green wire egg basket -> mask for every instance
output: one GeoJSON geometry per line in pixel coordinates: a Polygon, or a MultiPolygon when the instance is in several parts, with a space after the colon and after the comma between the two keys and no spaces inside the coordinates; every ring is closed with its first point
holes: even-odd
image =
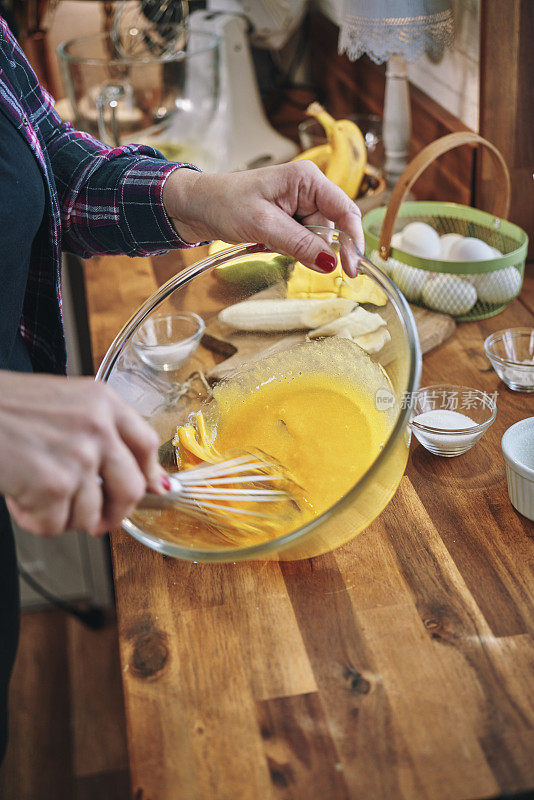
{"type": "Polygon", "coordinates": [[[424,148],[410,163],[395,186],[387,206],[376,208],[364,215],[363,224],[366,240],[366,254],[374,263],[391,277],[410,302],[437,311],[448,313],[458,321],[479,320],[499,314],[521,290],[528,245],[528,237],[525,231],[505,219],[509,211],[511,188],[509,172],[502,156],[494,145],[473,132],[459,132],[444,136],[424,148]],[[481,144],[488,148],[499,171],[495,191],[494,214],[459,204],[433,201],[402,202],[406,195],[421,173],[440,155],[462,144],[481,144]],[[452,233],[480,239],[501,252],[502,256],[482,261],[458,261],[423,258],[391,245],[392,236],[413,221],[425,222],[442,235],[452,233]],[[432,299],[432,303],[422,300],[423,286],[427,300],[432,299]]]}

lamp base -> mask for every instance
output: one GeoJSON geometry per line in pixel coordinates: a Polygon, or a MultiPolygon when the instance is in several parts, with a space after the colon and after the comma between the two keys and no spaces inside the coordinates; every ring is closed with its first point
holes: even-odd
{"type": "Polygon", "coordinates": [[[406,62],[400,56],[394,55],[388,60],[386,72],[386,80],[383,125],[383,136],[385,152],[385,173],[388,186],[392,187],[396,182],[406,167],[408,160],[408,151],[411,129],[411,114],[406,62]]]}

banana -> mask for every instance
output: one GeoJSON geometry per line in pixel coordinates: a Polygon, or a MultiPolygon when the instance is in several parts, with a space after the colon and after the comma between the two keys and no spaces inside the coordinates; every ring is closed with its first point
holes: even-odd
{"type": "Polygon", "coordinates": [[[310,116],[314,116],[320,123],[323,127],[329,141],[336,121],[323,107],[319,102],[313,102],[307,107],[306,113],[310,116]]]}
{"type": "Polygon", "coordinates": [[[367,161],[365,142],[359,128],[349,120],[341,120],[335,123],[333,134],[333,153],[325,174],[332,180],[340,185],[352,199],[356,197],[360,188],[365,172],[367,161]],[[340,144],[336,146],[339,138],[340,144]]]}
{"type": "Polygon", "coordinates": [[[355,302],[346,298],[332,297],[325,299],[266,299],[246,300],[225,308],[218,314],[218,319],[238,331],[250,331],[273,332],[312,329],[328,323],[351,312],[355,306],[355,302]]]}
{"type": "Polygon", "coordinates": [[[292,161],[306,160],[310,160],[314,163],[324,172],[332,155],[332,149],[329,143],[313,147],[304,151],[293,158],[292,161]]]}
{"type": "Polygon", "coordinates": [[[364,138],[359,128],[350,120],[335,120],[319,103],[315,102],[307,108],[307,113],[316,118],[324,128],[332,152],[324,171],[326,176],[346,192],[351,199],[356,198],[364,176],[367,162],[367,156],[364,138]]]}
{"type": "Polygon", "coordinates": [[[309,334],[309,339],[319,338],[326,336],[338,335],[341,330],[348,332],[353,339],[359,336],[371,333],[383,326],[387,325],[386,321],[377,313],[367,311],[362,306],[358,306],[355,310],[344,316],[311,331],[309,334]]]}

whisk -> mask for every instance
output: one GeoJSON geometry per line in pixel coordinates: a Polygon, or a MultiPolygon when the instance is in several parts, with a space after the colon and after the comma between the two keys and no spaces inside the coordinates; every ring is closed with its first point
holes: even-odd
{"type": "Polygon", "coordinates": [[[128,0],[121,0],[115,7],[111,34],[111,38],[115,45],[118,55],[125,59],[145,57],[147,48],[155,56],[161,58],[171,58],[183,49],[184,34],[189,12],[187,0],[128,0]]]}
{"type": "Polygon", "coordinates": [[[146,494],[138,507],[142,509],[158,509],[173,508],[188,516],[201,521],[230,536],[232,540],[246,534],[273,534],[301,511],[302,490],[278,462],[256,451],[250,451],[231,458],[226,457],[215,462],[188,469],[169,475],[171,490],[165,495],[146,494]]]}

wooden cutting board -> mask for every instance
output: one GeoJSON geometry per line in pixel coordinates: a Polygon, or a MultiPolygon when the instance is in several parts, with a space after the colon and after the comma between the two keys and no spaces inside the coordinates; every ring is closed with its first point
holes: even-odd
{"type": "Polygon", "coordinates": [[[422,353],[425,354],[445,341],[453,335],[456,328],[456,324],[453,318],[446,314],[428,310],[424,308],[410,304],[411,310],[415,319],[420,341],[422,353]]]}
{"type": "MultiPolygon", "coordinates": [[[[289,333],[268,333],[238,332],[216,318],[207,325],[202,341],[205,347],[222,356],[223,360],[206,374],[209,379],[218,380],[223,378],[246,363],[248,364],[298,343],[305,341],[307,333],[303,331],[289,333]]],[[[416,322],[423,354],[433,349],[449,338],[455,332],[456,324],[452,317],[416,306],[410,306],[416,322]]],[[[264,299],[282,297],[282,287],[273,286],[259,293],[255,297],[264,299]]],[[[394,355],[391,345],[386,345],[377,357],[384,367],[394,355]]],[[[383,313],[381,308],[365,304],[368,310],[383,313]]]]}

